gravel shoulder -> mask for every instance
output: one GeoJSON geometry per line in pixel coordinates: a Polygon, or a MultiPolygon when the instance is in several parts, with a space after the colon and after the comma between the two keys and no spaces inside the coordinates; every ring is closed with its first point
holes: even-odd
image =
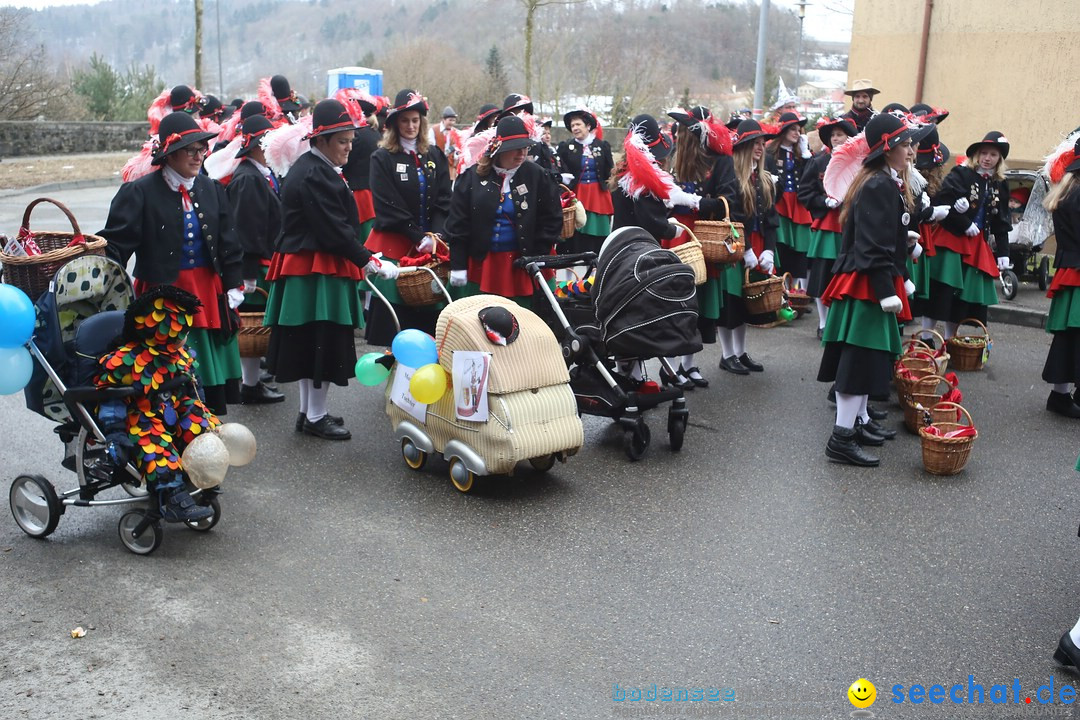
{"type": "Polygon", "coordinates": [[[18,189],[50,183],[118,177],[125,162],[131,157],[133,153],[122,152],[118,153],[93,153],[56,156],[32,156],[12,158],[4,158],[0,163],[0,190],[18,189]]]}

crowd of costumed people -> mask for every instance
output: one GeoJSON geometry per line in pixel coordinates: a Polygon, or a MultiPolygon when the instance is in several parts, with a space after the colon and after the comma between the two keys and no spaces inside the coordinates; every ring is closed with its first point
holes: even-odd
{"type": "MultiPolygon", "coordinates": [[[[437,261],[448,263],[447,290],[454,299],[484,292],[531,305],[534,280],[513,261],[524,255],[599,251],[611,231],[628,226],[644,227],[664,249],[689,242],[696,222],[726,220],[742,224],[745,246],[737,262],[709,266],[696,294],[702,343],[719,346],[718,370],[739,377],[767,371],[748,348],[747,327],[775,320],[749,311],[744,283],[785,274],[792,290],[812,300],[822,352],[818,374],[837,410],[825,455],[836,461],[873,467],[880,460],[867,449],[895,436],[874,401],[886,398],[906,323],[932,348],[936,332],[947,342],[969,318],[985,325],[1000,272],[1010,268],[1009,237],[1015,212],[1026,202],[1004,179],[1010,143],[999,130],[971,140],[964,157],[956,159],[937,134],[949,112],[927,104],[873,106],[878,91],[868,79],[852,82],[850,110],[809,127],[794,96],[782,95],[765,120],[753,119],[746,110],[721,119],[703,105],[633,118],[620,148],[612,149],[598,113],[581,106],[562,115],[568,139],[552,144],[552,120],[536,116],[532,99],[517,92],[479,109],[472,124],[460,124],[451,106],[435,122],[423,93],[404,88],[392,99],[345,89],[314,105],[297,96],[283,76],[262,79],[255,99],[228,104],[183,85],[163,93],[148,111],[152,131],[141,153],[127,163],[104,230],[110,256],[125,264],[133,256],[136,293],[172,284],[199,300],[202,308],[189,334],[208,408],[224,415],[230,403],[262,404],[285,400],[275,382],[298,382],[297,432],[333,441],[352,437],[345,420],[330,412],[329,387],[349,383],[357,359],[353,332],[362,327],[370,344],[389,347],[399,327],[433,334],[440,305],[418,307],[402,301],[396,281],[400,268],[437,261]],[[239,357],[233,319],[236,311],[262,311],[272,336],[264,358],[239,357]],[[568,197],[580,204],[574,233],[560,232],[568,197]]],[[[1080,376],[1080,304],[1072,301],[1078,277],[1077,133],[1050,154],[1045,170],[1053,186],[1045,202],[1058,234],[1048,331],[1054,335],[1042,377],[1051,387],[1046,410],[1080,418],[1075,386],[1080,376]]],[[[624,368],[644,393],[665,385],[689,390],[709,388],[710,378],[694,354],[671,358],[655,383],[641,363],[624,368]]]]}

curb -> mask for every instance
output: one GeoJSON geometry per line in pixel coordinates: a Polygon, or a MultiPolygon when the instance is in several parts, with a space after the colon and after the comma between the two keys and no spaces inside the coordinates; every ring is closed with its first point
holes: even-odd
{"type": "Polygon", "coordinates": [[[998,304],[988,308],[988,321],[992,323],[999,323],[1022,326],[1040,329],[1044,328],[1048,315],[1047,311],[998,304]]]}
{"type": "Polygon", "coordinates": [[[31,187],[0,190],[0,197],[8,197],[26,194],[33,194],[38,195],[52,192],[99,187],[117,186],[121,185],[121,179],[118,175],[113,177],[70,181],[43,184],[31,187]]]}

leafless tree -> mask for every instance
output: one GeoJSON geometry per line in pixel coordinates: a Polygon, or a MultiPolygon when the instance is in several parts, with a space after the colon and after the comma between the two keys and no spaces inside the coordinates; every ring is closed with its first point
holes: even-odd
{"type": "Polygon", "coordinates": [[[0,11],[0,117],[10,120],[30,120],[49,114],[49,104],[60,105],[60,99],[69,94],[70,90],[64,87],[55,73],[50,72],[45,45],[34,42],[29,20],[28,11],[4,6],[0,11]]]}
{"type": "Polygon", "coordinates": [[[202,88],[202,42],[203,0],[194,0],[195,22],[194,45],[194,80],[196,88],[202,88]]]}
{"type": "Polygon", "coordinates": [[[525,95],[531,95],[532,72],[532,53],[536,16],[536,12],[543,7],[557,5],[574,5],[579,4],[585,0],[516,0],[524,7],[526,14],[524,29],[525,41],[524,54],[525,95]]]}

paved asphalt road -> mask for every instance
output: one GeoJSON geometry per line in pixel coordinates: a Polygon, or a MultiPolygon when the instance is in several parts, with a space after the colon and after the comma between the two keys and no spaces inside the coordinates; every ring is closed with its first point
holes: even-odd
{"type": "MultiPolygon", "coordinates": [[[[1078,426],[1043,411],[1047,389],[1038,378],[1049,337],[1037,329],[997,325],[989,368],[961,375],[961,387],[981,433],[970,462],[960,476],[939,479],[922,472],[918,440],[904,431],[883,449],[880,469],[829,465],[822,452],[834,417],[815,376],[819,355],[812,316],[778,329],[749,331],[749,350],[768,370],[743,379],[707,370],[714,386],[690,394],[691,427],[681,454],[665,448],[662,415],[653,415],[654,445],[640,464],[624,458],[618,433],[603,420],[587,417],[583,452],[543,477],[528,468],[465,496],[452,488],[441,460],[416,473],[403,466],[377,391],[355,385],[331,392],[331,410],[346,417],[355,439],[333,444],[293,433],[297,392],[287,384],[284,405],[234,408],[227,418],[251,426],[261,445],[256,461],[229,474],[221,524],[206,536],[168,525],[162,547],[151,557],[132,556],[117,540],[118,508],[72,509],[47,541],[29,540],[8,517],[0,527],[0,718],[574,718],[639,717],[840,718],[852,712],[845,690],[860,676],[877,685],[876,718],[1070,717],[1071,706],[1039,706],[1036,688],[1078,681],[1050,660],[1059,635],[1077,619],[1078,426]],[[893,704],[893,685],[964,685],[956,697],[967,700],[970,674],[989,704],[992,684],[1009,686],[1009,706],[893,704]],[[614,696],[657,687],[733,688],[734,702],[619,702],[614,696]],[[1014,678],[1020,682],[1020,704],[1012,704],[1014,678]],[[76,625],[88,629],[86,638],[70,639],[76,625]]],[[[40,473],[65,489],[73,482],[50,424],[13,397],[0,397],[0,463],[6,483],[20,473],[40,473]]],[[[712,347],[700,357],[703,368],[715,368],[719,355],[712,347]]],[[[18,203],[0,202],[0,222],[18,203]]],[[[890,402],[890,425],[900,424],[900,411],[890,402]]]]}

